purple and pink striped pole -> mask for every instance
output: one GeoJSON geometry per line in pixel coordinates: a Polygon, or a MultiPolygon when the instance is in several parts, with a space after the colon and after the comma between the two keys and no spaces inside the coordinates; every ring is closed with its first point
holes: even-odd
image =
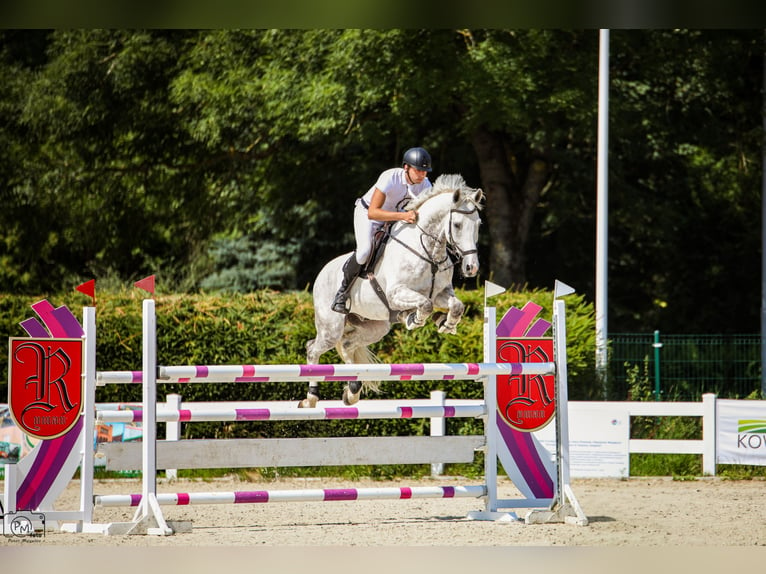
{"type": "MultiPolygon", "coordinates": [[[[185,493],[160,493],[156,495],[159,505],[232,504],[282,502],[316,502],[374,500],[405,500],[423,498],[479,498],[486,495],[487,490],[485,485],[468,486],[400,487],[325,489],[240,491],[204,493],[197,492],[185,493]]],[[[103,507],[134,507],[140,505],[142,494],[130,494],[128,495],[95,495],[95,505],[103,507]]]]}
{"type": "MultiPolygon", "coordinates": [[[[483,403],[463,405],[429,405],[382,407],[368,404],[362,406],[348,407],[300,408],[296,406],[270,408],[229,408],[164,410],[158,409],[156,417],[158,422],[266,421],[291,420],[383,419],[434,418],[476,418],[486,414],[486,407],[483,403]]],[[[143,410],[99,410],[95,416],[100,423],[137,423],[143,421],[143,410]]]]}
{"type": "MultiPolygon", "coordinates": [[[[418,380],[473,380],[492,375],[543,375],[555,373],[555,364],[551,362],[537,363],[457,363],[363,364],[267,365],[215,365],[159,366],[157,382],[176,383],[253,382],[323,381],[375,381],[418,380]]],[[[98,373],[98,384],[141,383],[142,371],[105,371],[98,373]]]]}

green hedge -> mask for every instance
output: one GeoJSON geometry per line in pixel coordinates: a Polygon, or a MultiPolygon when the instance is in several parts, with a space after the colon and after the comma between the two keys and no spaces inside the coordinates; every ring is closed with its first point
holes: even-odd
{"type": "MultiPolygon", "coordinates": [[[[159,365],[199,364],[288,364],[305,363],[305,343],[314,336],[312,299],[309,292],[279,292],[265,290],[243,295],[193,294],[160,294],[156,296],[159,365]]],[[[483,290],[458,290],[458,296],[466,303],[466,313],[456,335],[440,335],[432,323],[411,332],[398,325],[380,342],[372,348],[380,360],[387,363],[430,362],[481,362],[483,358],[482,331],[483,290]]],[[[427,432],[427,420],[343,421],[292,421],[261,423],[197,423],[184,425],[184,433],[187,438],[262,436],[355,436],[369,434],[396,435],[427,432]]],[[[97,314],[97,370],[140,370],[142,363],[141,295],[134,292],[98,293],[97,314]]],[[[595,333],[593,307],[579,295],[567,297],[569,397],[574,400],[588,400],[598,396],[594,365],[595,333]]],[[[159,387],[158,397],[161,401],[167,393],[180,393],[186,401],[286,400],[297,402],[306,395],[307,383],[170,384],[159,387]]],[[[449,398],[482,398],[481,384],[473,381],[405,381],[384,383],[378,398],[427,398],[431,390],[443,389],[449,398]]],[[[40,299],[5,295],[0,300],[0,323],[9,337],[25,335],[17,323],[33,314],[29,306],[40,299]]],[[[501,294],[491,301],[498,310],[498,318],[511,306],[521,307],[530,300],[542,306],[541,317],[551,319],[552,292],[536,290],[501,294]]],[[[141,401],[141,385],[111,385],[97,389],[97,402],[141,401]]],[[[78,293],[47,296],[54,306],[67,305],[79,319],[89,299],[78,293]]],[[[480,421],[461,419],[448,420],[448,434],[472,434],[481,432],[480,421]]],[[[324,383],[319,387],[323,398],[340,399],[343,383],[324,383]]],[[[7,398],[7,362],[3,362],[0,397],[7,398]]],[[[324,363],[337,363],[340,359],[333,349],[321,358],[324,363]]]]}

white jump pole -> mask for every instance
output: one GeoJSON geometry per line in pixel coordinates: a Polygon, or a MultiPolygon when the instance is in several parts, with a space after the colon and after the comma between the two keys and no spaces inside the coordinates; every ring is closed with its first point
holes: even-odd
{"type": "MultiPolygon", "coordinates": [[[[468,518],[475,520],[488,521],[516,521],[517,517],[514,513],[500,511],[499,506],[497,487],[498,469],[498,431],[495,419],[497,415],[497,372],[492,372],[484,378],[484,398],[486,413],[484,420],[484,432],[486,439],[486,445],[484,451],[484,482],[486,489],[485,507],[483,511],[472,511],[468,513],[468,518]]],[[[484,353],[483,359],[486,364],[496,364],[496,309],[485,305],[483,331],[484,353]]],[[[545,363],[547,373],[551,372],[553,366],[549,363],[545,363]]],[[[525,369],[529,364],[524,364],[525,369]]]]}
{"type": "Polygon", "coordinates": [[[559,522],[583,526],[588,524],[588,519],[582,510],[575,496],[570,483],[569,462],[568,381],[566,336],[565,303],[556,297],[570,293],[568,286],[561,287],[561,295],[559,295],[560,282],[557,282],[554,298],[553,324],[555,373],[556,381],[555,389],[556,413],[556,458],[557,464],[555,496],[548,510],[534,510],[527,515],[526,520],[528,524],[559,522]]]}
{"type": "MultiPolygon", "coordinates": [[[[485,434],[487,442],[485,453],[485,483],[487,487],[487,496],[485,506],[485,514],[494,519],[498,509],[497,482],[497,434],[493,420],[496,415],[497,395],[497,375],[490,375],[484,379],[484,396],[487,413],[485,421],[485,434]]],[[[484,312],[483,338],[484,342],[484,355],[483,359],[485,363],[496,363],[496,311],[495,307],[485,307],[484,312]]]]}
{"type": "Polygon", "coordinates": [[[146,298],[143,302],[143,426],[142,449],[142,498],[134,516],[132,526],[127,530],[127,534],[171,535],[175,531],[166,523],[157,499],[156,486],[156,374],[157,370],[156,355],[156,323],[155,300],[146,298]]]}
{"type": "MultiPolygon", "coordinates": [[[[430,426],[430,436],[446,436],[446,417],[442,416],[438,417],[431,417],[430,426]]],[[[441,390],[431,390],[430,397],[434,402],[442,407],[446,407],[446,393],[441,390]]],[[[431,476],[436,477],[444,474],[444,463],[431,463],[431,476]]],[[[486,413],[482,407],[482,414],[486,413]]]]}
{"type": "MultiPolygon", "coordinates": [[[[80,509],[83,514],[82,529],[92,524],[93,512],[93,486],[94,464],[93,436],[89,429],[95,428],[95,408],[85,408],[83,418],[81,478],[81,504],[80,509]]],[[[84,377],[85,405],[95,404],[96,354],[96,328],[95,307],[84,307],[83,312],[83,322],[85,353],[84,370],[84,377]]]]}
{"type": "Polygon", "coordinates": [[[81,520],[76,522],[63,524],[61,530],[67,532],[104,533],[105,529],[104,525],[93,523],[94,495],[94,457],[93,430],[95,426],[95,409],[96,377],[96,307],[83,307],[84,357],[84,393],[83,426],[81,452],[80,478],[81,484],[80,507],[81,520]]]}

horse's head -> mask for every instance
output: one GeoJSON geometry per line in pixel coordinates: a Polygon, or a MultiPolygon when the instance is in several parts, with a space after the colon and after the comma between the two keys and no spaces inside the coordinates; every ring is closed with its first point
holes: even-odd
{"type": "Polygon", "coordinates": [[[419,196],[408,205],[406,209],[417,209],[419,214],[418,226],[424,234],[446,243],[445,248],[449,250],[461,260],[461,271],[464,276],[471,277],[478,273],[479,265],[477,250],[478,232],[481,221],[479,212],[484,195],[482,189],[474,189],[467,186],[462,176],[458,174],[442,174],[434,182],[432,189],[419,196]]]}
{"type": "Polygon", "coordinates": [[[478,251],[477,247],[479,230],[481,222],[479,212],[484,195],[482,189],[474,189],[463,187],[455,190],[452,199],[452,205],[447,223],[448,227],[446,234],[449,248],[460,258],[462,274],[467,277],[474,277],[478,272],[479,268],[478,251]]]}

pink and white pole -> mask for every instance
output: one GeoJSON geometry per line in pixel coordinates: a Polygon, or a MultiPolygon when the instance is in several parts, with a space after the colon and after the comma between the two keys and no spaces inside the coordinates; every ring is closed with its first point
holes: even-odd
{"type": "Polygon", "coordinates": [[[156,323],[155,300],[146,298],[143,303],[143,419],[142,460],[142,497],[133,519],[132,526],[127,530],[126,534],[139,534],[172,535],[174,531],[165,520],[157,499],[156,469],[156,323]]]}
{"type": "MultiPolygon", "coordinates": [[[[535,363],[507,363],[486,362],[474,363],[351,364],[275,365],[211,365],[159,366],[157,383],[204,383],[316,381],[320,382],[341,381],[454,380],[474,380],[493,375],[544,375],[554,372],[555,366],[553,362],[535,363]]],[[[138,383],[142,381],[142,371],[105,371],[98,374],[98,384],[115,384],[138,383]]]]}
{"type": "MultiPolygon", "coordinates": [[[[464,405],[422,405],[385,407],[373,406],[309,408],[285,407],[224,408],[164,410],[157,411],[156,422],[206,422],[229,421],[233,422],[262,421],[363,419],[456,418],[476,418],[486,415],[485,404],[468,404],[464,405]]],[[[105,410],[96,412],[96,417],[99,422],[107,424],[116,423],[134,423],[143,422],[145,413],[141,410],[105,410]]]]}
{"type": "MultiPolygon", "coordinates": [[[[486,487],[482,485],[469,486],[400,487],[333,489],[275,490],[223,492],[205,493],[201,492],[156,494],[159,505],[230,504],[282,502],[318,502],[372,500],[403,500],[429,498],[479,498],[486,495],[486,487]]],[[[129,495],[102,495],[94,497],[96,506],[105,507],[123,507],[141,505],[142,495],[131,494],[129,495]]]]}

